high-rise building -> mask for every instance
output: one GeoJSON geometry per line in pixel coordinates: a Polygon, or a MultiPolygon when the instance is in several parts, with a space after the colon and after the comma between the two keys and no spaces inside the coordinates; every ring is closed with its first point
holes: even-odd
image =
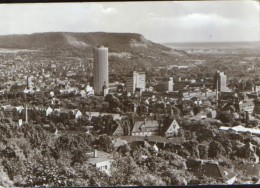
{"type": "Polygon", "coordinates": [[[223,73],[225,72],[221,72],[217,71],[214,78],[215,89],[219,91],[220,92],[226,92],[228,90],[227,87],[227,78],[225,74],[223,73]]]}
{"type": "Polygon", "coordinates": [[[173,79],[171,76],[168,81],[168,92],[173,92],[173,88],[174,82],[173,84],[173,79]]]}
{"type": "Polygon", "coordinates": [[[127,91],[131,93],[135,93],[136,89],[140,89],[140,92],[145,91],[146,85],[146,77],[145,72],[141,72],[133,71],[133,74],[127,77],[126,82],[126,87],[127,91]]]}
{"type": "Polygon", "coordinates": [[[104,85],[108,86],[109,82],[108,71],[108,48],[107,48],[103,46],[99,46],[95,48],[94,49],[94,92],[97,94],[101,94],[103,91],[103,87],[104,85]]]}
{"type": "Polygon", "coordinates": [[[32,81],[33,77],[31,76],[27,76],[27,89],[32,89],[33,87],[33,82],[32,81]]]}
{"type": "Polygon", "coordinates": [[[157,84],[156,89],[157,91],[162,92],[173,92],[173,85],[174,85],[173,81],[173,77],[169,77],[171,78],[165,78],[163,79],[157,84]]]}

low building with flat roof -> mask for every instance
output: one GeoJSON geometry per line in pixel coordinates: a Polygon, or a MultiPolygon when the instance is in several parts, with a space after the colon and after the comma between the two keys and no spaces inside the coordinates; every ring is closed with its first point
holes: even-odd
{"type": "Polygon", "coordinates": [[[89,160],[88,158],[88,163],[96,167],[97,169],[106,173],[109,175],[110,173],[111,164],[113,160],[113,156],[112,154],[101,151],[99,151],[95,149],[94,152],[88,153],[90,156],[89,160]]]}

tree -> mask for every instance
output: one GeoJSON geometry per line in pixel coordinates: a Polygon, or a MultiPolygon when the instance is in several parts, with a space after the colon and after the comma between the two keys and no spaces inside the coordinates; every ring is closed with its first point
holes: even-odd
{"type": "Polygon", "coordinates": [[[107,94],[104,99],[104,101],[109,103],[109,106],[108,111],[110,112],[114,112],[116,108],[120,106],[120,102],[119,99],[111,94],[107,94]]]}
{"type": "Polygon", "coordinates": [[[103,151],[109,152],[113,151],[114,147],[113,149],[113,144],[111,139],[110,137],[106,135],[101,135],[103,136],[100,136],[97,143],[100,149],[105,150],[103,151]]]}
{"type": "Polygon", "coordinates": [[[144,115],[147,113],[147,109],[145,105],[143,104],[142,104],[137,107],[136,112],[139,116],[144,115]]]}
{"type": "Polygon", "coordinates": [[[136,178],[137,177],[141,174],[137,172],[139,171],[139,170],[137,165],[134,160],[131,156],[128,156],[120,158],[119,157],[112,163],[111,170],[111,182],[110,182],[112,186],[124,185],[128,185],[133,183],[136,178]]]}
{"type": "Polygon", "coordinates": [[[223,112],[217,115],[219,116],[217,117],[220,121],[221,119],[221,122],[226,123],[230,123],[232,125],[234,121],[232,114],[231,114],[227,112],[223,112]]]}
{"type": "Polygon", "coordinates": [[[187,150],[188,150],[191,155],[191,157],[195,158],[199,158],[198,142],[194,141],[187,141],[182,144],[187,150]]]}
{"type": "Polygon", "coordinates": [[[209,144],[208,155],[211,159],[212,158],[216,159],[220,157],[225,151],[224,147],[222,146],[220,142],[214,140],[209,144]]]}
{"type": "Polygon", "coordinates": [[[208,146],[204,145],[198,145],[199,155],[201,159],[207,159],[208,157],[208,146]]]}

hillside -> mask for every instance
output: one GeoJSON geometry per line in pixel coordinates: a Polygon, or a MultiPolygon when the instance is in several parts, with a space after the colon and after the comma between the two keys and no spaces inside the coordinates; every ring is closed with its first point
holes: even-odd
{"type": "MultiPolygon", "coordinates": [[[[143,69],[151,67],[168,65],[173,63],[178,64],[178,57],[184,58],[188,55],[183,51],[174,49],[158,44],[146,39],[142,35],[134,33],[110,33],[100,32],[86,33],[51,32],[47,33],[38,33],[26,35],[10,35],[0,36],[0,54],[1,50],[6,52],[21,50],[30,52],[30,50],[37,51],[42,54],[43,52],[46,59],[52,59],[63,58],[65,62],[67,57],[77,57],[82,59],[91,58],[93,57],[93,47],[100,45],[103,45],[109,48],[109,59],[111,72],[120,70],[118,69],[126,69],[130,70],[135,67],[143,69]]],[[[37,62],[40,55],[36,55],[34,61],[37,62]]]]}
{"type": "Polygon", "coordinates": [[[107,33],[103,32],[85,33],[70,33],[52,32],[50,33],[38,33],[26,35],[6,35],[0,36],[0,48],[31,49],[47,49],[55,47],[64,49],[77,48],[92,48],[98,45],[103,45],[109,47],[109,51],[114,52],[129,51],[135,51],[135,49],[143,48],[144,49],[156,48],[157,50],[170,51],[171,49],[162,45],[154,43],[144,38],[142,35],[133,33],[107,33]]]}

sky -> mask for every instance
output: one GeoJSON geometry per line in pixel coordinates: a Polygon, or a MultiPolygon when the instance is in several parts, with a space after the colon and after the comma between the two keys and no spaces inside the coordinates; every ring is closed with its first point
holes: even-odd
{"type": "Polygon", "coordinates": [[[19,34],[25,34],[45,32],[95,32],[99,31],[108,32],[116,32],[139,33],[149,40],[160,43],[173,42],[213,42],[236,41],[259,41],[260,35],[260,5],[259,1],[250,0],[238,1],[235,0],[231,1],[189,1],[133,2],[104,2],[64,3],[44,3],[22,4],[0,4],[0,35],[19,34]]]}

